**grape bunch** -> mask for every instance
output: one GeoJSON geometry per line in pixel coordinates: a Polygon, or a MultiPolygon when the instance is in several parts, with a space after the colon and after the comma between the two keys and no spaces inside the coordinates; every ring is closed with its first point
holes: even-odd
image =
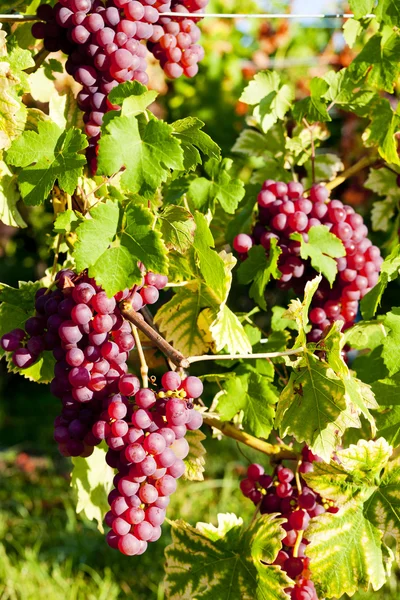
{"type": "Polygon", "coordinates": [[[11,360],[17,368],[25,369],[34,364],[44,350],[51,350],[56,361],[53,379],[50,386],[52,394],[62,401],[62,410],[54,425],[54,437],[63,456],[89,456],[100,439],[95,437],[91,431],[93,423],[97,421],[110,395],[118,392],[119,380],[124,376],[129,378],[126,361],[135,344],[129,323],[122,318],[117,303],[130,296],[135,311],[158,300],[159,292],[167,283],[167,277],[148,272],[141,283],[132,290],[127,289],[110,299],[88,275],[78,275],[70,270],[59,271],[56,281],[57,287],[53,292],[41,287],[36,294],[35,306],[36,314],[25,322],[25,330],[17,329],[5,334],[0,341],[3,350],[12,353],[11,360]]]}
{"type": "Polygon", "coordinates": [[[32,34],[37,39],[44,39],[44,48],[51,52],[62,50],[68,57],[66,69],[83,88],[77,98],[79,107],[84,111],[85,131],[89,138],[87,157],[93,173],[97,170],[96,154],[104,113],[117,108],[108,101],[109,92],[120,83],[135,80],[145,85],[148,81],[146,57],[149,49],[160,62],[167,76],[171,78],[177,78],[184,74],[188,77],[194,77],[199,69],[197,64],[204,56],[203,48],[199,45],[200,31],[196,24],[197,17],[190,18],[183,16],[189,12],[199,12],[199,19],[208,0],[185,0],[182,4],[169,0],[108,0],[104,3],[100,0],[59,0],[53,8],[47,4],[40,5],[37,11],[38,21],[32,27],[32,34]],[[181,13],[182,17],[163,17],[163,12],[172,11],[181,13]]]}
{"type": "Polygon", "coordinates": [[[327,511],[334,513],[338,512],[338,508],[330,501],[322,500],[320,496],[307,487],[301,475],[313,471],[313,462],[322,460],[305,446],[302,450],[302,461],[299,468],[299,487],[296,483],[295,475],[291,469],[278,464],[272,476],[266,474],[262,465],[253,463],[248,467],[247,478],[240,481],[240,487],[243,495],[251,500],[259,509],[261,514],[280,514],[287,521],[281,526],[285,529],[286,534],[282,541],[283,547],[279,552],[273,564],[280,566],[295,583],[295,587],[285,590],[290,595],[292,600],[318,600],[314,585],[311,580],[310,561],[306,555],[309,542],[304,536],[309,524],[310,520],[327,511]]]}
{"type": "Polygon", "coordinates": [[[108,464],[117,470],[114,480],[115,488],[109,494],[110,511],[105,516],[105,524],[111,528],[106,537],[108,545],[126,555],[140,555],[146,550],[148,543],[159,539],[170,495],[176,490],[176,479],[182,476],[185,470],[184,458],[188,455],[189,446],[185,437],[186,431],[198,429],[202,424],[202,415],[193,406],[193,400],[202,395],[203,385],[198,378],[190,376],[182,381],[176,372],[165,372],[161,380],[162,390],[141,389],[139,379],[129,373],[119,378],[119,392],[109,397],[98,421],[93,425],[92,434],[99,439],[104,439],[109,447],[106,458],[108,464]]]}
{"type": "Polygon", "coordinates": [[[250,236],[242,233],[235,237],[233,245],[242,260],[246,259],[249,251],[253,245],[263,245],[268,256],[272,238],[276,240],[281,252],[278,265],[281,275],[278,285],[281,289],[292,289],[297,293],[302,293],[306,283],[316,275],[309,261],[303,260],[300,255],[300,243],[290,238],[292,233],[299,232],[307,243],[309,230],[314,226],[323,225],[343,242],[347,256],[336,259],[338,272],[335,282],[331,289],[327,280],[323,279],[314,297],[309,317],[312,324],[312,330],[309,335],[309,341],[317,342],[321,339],[324,329],[336,320],[343,320],[347,328],[354,323],[358,312],[359,300],[377,284],[382,259],[379,248],[373,245],[367,236],[368,230],[361,215],[357,214],[351,206],[344,205],[341,201],[329,198],[329,192],[324,185],[315,185],[310,189],[309,198],[305,196],[303,186],[298,182],[284,183],[266,179],[257,198],[258,204],[258,219],[250,236]]]}

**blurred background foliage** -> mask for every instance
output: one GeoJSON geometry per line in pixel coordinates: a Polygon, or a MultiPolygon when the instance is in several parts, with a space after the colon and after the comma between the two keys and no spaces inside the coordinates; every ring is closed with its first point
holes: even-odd
{"type": "MultiPolygon", "coordinates": [[[[60,408],[47,387],[33,384],[16,375],[7,375],[3,361],[0,371],[0,600],[36,600],[43,597],[52,600],[112,600],[127,598],[138,600],[163,600],[163,549],[170,541],[168,524],[162,538],[138,559],[126,557],[109,549],[94,524],[76,515],[74,501],[69,485],[70,461],[59,456],[52,438],[52,424],[60,408]]],[[[330,68],[338,69],[348,65],[357,48],[350,50],[345,44],[338,20],[271,21],[206,19],[201,25],[206,55],[196,79],[166,82],[159,68],[154,64],[150,83],[160,94],[153,111],[168,121],[195,115],[206,123],[205,129],[221,147],[225,156],[229,156],[237,135],[245,125],[246,107],[238,99],[246,83],[258,71],[267,68],[278,69],[282,78],[295,84],[298,99],[307,94],[310,78],[324,74],[330,68]]],[[[243,453],[231,439],[213,440],[209,434],[205,444],[208,452],[204,482],[181,482],[168,510],[169,519],[182,518],[193,524],[199,521],[215,522],[218,512],[234,512],[246,521],[252,517],[252,507],[240,494],[238,483],[245,471],[248,460],[264,460],[246,448],[243,453]]],[[[0,225],[0,281],[15,286],[19,280],[33,280],[41,277],[53,260],[51,231],[53,216],[50,206],[32,208],[20,207],[28,228],[20,230],[0,225]]],[[[260,0],[211,0],[208,12],[252,13],[264,11],[341,12],[348,8],[345,3],[322,0],[288,2],[260,0]]],[[[336,111],[329,126],[330,138],[324,145],[338,155],[346,167],[352,164],[364,154],[361,139],[362,125],[356,117],[336,111]]],[[[365,170],[338,188],[337,195],[367,216],[374,196],[362,186],[368,174],[365,170]]],[[[400,585],[395,573],[386,588],[374,594],[359,592],[356,600],[394,600],[400,598],[400,585]]],[[[231,295],[235,310],[251,310],[253,306],[243,286],[236,286],[231,295]]],[[[234,167],[245,180],[248,176],[244,160],[236,155],[234,167]]],[[[27,104],[49,110],[45,98],[38,102],[28,96],[27,104]]],[[[70,84],[65,76],[57,76],[56,86],[61,90],[70,84]]],[[[29,29],[23,24],[18,36],[29,43],[29,29]]],[[[395,287],[386,300],[389,308],[397,291],[395,287]]],[[[271,306],[277,302],[273,289],[269,298],[271,306]]],[[[375,234],[374,242],[380,245],[385,241],[375,234]]],[[[211,401],[213,389],[210,385],[206,403],[211,401]]],[[[192,374],[206,373],[199,365],[192,374]]],[[[259,315],[261,325],[267,316],[259,315]]]]}

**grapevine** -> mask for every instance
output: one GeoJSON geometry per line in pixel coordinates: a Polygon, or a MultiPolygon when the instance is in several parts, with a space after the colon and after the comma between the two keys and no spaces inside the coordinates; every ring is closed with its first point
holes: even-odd
{"type": "Polygon", "coordinates": [[[0,263],[0,389],[3,395],[0,416],[0,501],[6,524],[0,546],[0,589],[10,598],[62,597],[186,600],[306,600],[395,598],[399,596],[400,499],[400,357],[400,309],[397,302],[400,267],[400,113],[397,104],[400,87],[400,19],[395,0],[352,0],[340,15],[279,14],[266,23],[260,5],[216,4],[207,12],[208,0],[41,0],[6,0],[0,20],[0,263]]]}

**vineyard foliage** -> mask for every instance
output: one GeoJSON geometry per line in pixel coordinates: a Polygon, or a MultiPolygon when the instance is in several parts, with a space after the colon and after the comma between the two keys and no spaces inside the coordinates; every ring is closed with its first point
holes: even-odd
{"type": "MultiPolygon", "coordinates": [[[[141,284],[144,270],[168,277],[168,286],[160,291],[160,300],[151,309],[150,324],[188,362],[205,387],[204,402],[194,403],[206,423],[202,431],[188,431],[184,478],[199,482],[207,475],[204,436],[226,434],[272,456],[274,469],[283,459],[326,506],[336,507],[313,517],[307,530],[307,578],[312,580],[319,598],[337,598],[364,589],[380,590],[400,557],[400,307],[396,305],[400,265],[400,159],[399,146],[400,16],[397,0],[349,0],[355,17],[344,22],[343,34],[353,56],[346,67],[326,69],[311,79],[305,92],[285,70],[261,69],[248,79],[235,100],[247,120],[228,149],[213,140],[200,100],[188,96],[186,115],[175,120],[173,98],[164,121],[151,75],[148,87],[136,80],[118,84],[107,96],[114,108],[104,118],[97,150],[97,171],[93,175],[86,160],[88,142],[76,97],[80,86],[64,73],[65,58],[60,52],[43,57],[42,43],[32,37],[29,26],[4,24],[0,32],[0,219],[10,228],[27,228],[40,238],[46,267],[38,281],[20,281],[16,288],[0,283],[0,337],[23,326],[34,313],[38,289],[53,286],[58,272],[66,268],[97,282],[109,298],[141,284]],[[345,318],[326,323],[321,337],[312,337],[316,322],[310,317],[322,284],[334,295],[347,245],[323,224],[311,228],[306,239],[301,232],[290,234],[312,275],[301,290],[282,287],[282,245],[275,239],[253,246],[247,253],[234,250],[238,234],[253,235],[258,213],[257,197],[265,181],[302,182],[306,197],[313,184],[324,184],[332,198],[340,197],[343,183],[363,172],[365,188],[375,196],[371,212],[364,216],[383,258],[376,284],[362,297],[356,324],[345,318]],[[357,139],[356,150],[344,168],[343,159],[329,143],[337,113],[358,124],[349,134],[357,139]],[[304,444],[318,458],[309,472],[299,470],[304,444]],[[248,298],[244,310],[235,296],[237,289],[248,298]],[[198,369],[193,358],[214,355],[198,369]]],[[[166,599],[313,600],[312,592],[290,592],[296,583],[279,561],[287,515],[258,510],[250,524],[233,514],[219,514],[217,525],[171,521],[172,542],[165,552],[165,595],[166,599]]],[[[101,531],[115,472],[105,461],[106,445],[103,441],[90,456],[72,457],[72,486],[76,494],[76,511],[95,521],[101,531]]],[[[9,371],[46,386],[52,381],[56,360],[49,347],[28,368],[20,368],[1,347],[9,371]]],[[[170,370],[161,352],[140,334],[151,374],[170,370]]],[[[39,2],[7,2],[4,9],[34,12],[39,2]]],[[[192,84],[195,90],[203,82],[201,72],[192,84]]],[[[133,556],[130,562],[134,570],[142,558],[133,556]]],[[[174,89],[186,90],[181,80],[174,89]]]]}

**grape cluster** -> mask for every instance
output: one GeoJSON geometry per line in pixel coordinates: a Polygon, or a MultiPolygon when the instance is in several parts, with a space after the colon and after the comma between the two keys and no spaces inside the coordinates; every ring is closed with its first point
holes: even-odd
{"type": "Polygon", "coordinates": [[[7,352],[12,352],[12,361],[17,368],[25,369],[33,364],[44,350],[51,350],[56,360],[51,388],[52,394],[61,400],[63,408],[54,425],[54,437],[63,456],[89,456],[100,439],[95,437],[91,431],[93,423],[98,419],[110,395],[118,392],[120,379],[130,377],[126,361],[135,344],[129,323],[122,318],[117,303],[129,296],[136,311],[157,301],[160,289],[166,285],[167,277],[148,272],[140,285],[133,290],[126,289],[110,299],[93,280],[69,270],[59,272],[56,280],[57,288],[51,292],[41,287],[36,294],[35,306],[36,314],[25,322],[25,330],[15,329],[1,338],[1,346],[7,352]]]}
{"type": "Polygon", "coordinates": [[[351,326],[356,318],[360,299],[377,284],[382,259],[380,251],[368,238],[368,230],[361,215],[357,214],[351,206],[344,205],[341,201],[329,198],[329,192],[324,185],[313,185],[307,198],[300,182],[284,183],[266,179],[258,196],[258,219],[253,229],[251,236],[241,233],[234,239],[233,246],[243,260],[247,258],[247,254],[253,245],[258,244],[263,246],[268,255],[272,239],[275,239],[282,252],[279,258],[278,266],[281,273],[278,285],[282,290],[291,288],[297,293],[301,293],[306,283],[316,275],[309,261],[303,260],[300,255],[300,243],[290,238],[291,234],[299,232],[307,243],[309,230],[314,226],[323,225],[343,242],[347,256],[336,259],[338,274],[331,289],[327,279],[323,279],[314,297],[310,317],[313,328],[309,335],[309,341],[318,342],[321,338],[324,329],[336,320],[343,320],[346,327],[351,326]]]}
{"type": "Polygon", "coordinates": [[[203,48],[197,44],[200,37],[200,31],[195,22],[199,19],[184,17],[185,13],[194,12],[201,14],[208,0],[186,0],[182,3],[166,0],[108,0],[104,3],[100,0],[59,0],[53,8],[46,3],[38,7],[37,16],[42,20],[32,25],[32,34],[37,39],[44,39],[44,47],[51,52],[61,50],[68,55],[66,70],[83,88],[77,98],[79,107],[84,111],[85,130],[89,138],[87,157],[93,173],[97,170],[96,151],[105,112],[119,108],[112,105],[107,98],[110,91],[121,82],[136,80],[145,85],[148,81],[146,57],[148,48],[160,62],[168,77],[176,78],[184,74],[188,77],[194,77],[198,70],[197,64],[204,56],[203,48]],[[163,12],[172,11],[181,13],[182,17],[163,17],[163,12]],[[147,47],[141,41],[147,42],[147,47]]]}
{"type": "Polygon", "coordinates": [[[317,517],[325,511],[335,513],[339,510],[331,501],[322,500],[320,496],[307,487],[301,475],[313,471],[313,462],[322,460],[315,455],[305,446],[302,451],[302,461],[299,468],[299,488],[296,483],[292,469],[279,465],[275,470],[272,476],[265,474],[264,468],[258,464],[251,464],[247,471],[247,478],[240,481],[240,487],[243,495],[251,500],[259,509],[261,514],[280,514],[287,522],[283,524],[286,534],[282,541],[283,546],[276,558],[274,564],[280,566],[295,583],[295,587],[285,590],[290,595],[292,600],[318,600],[314,585],[310,578],[310,560],[306,555],[309,542],[304,536],[311,519],[317,517]]]}
{"type": "Polygon", "coordinates": [[[94,437],[104,439],[109,447],[106,458],[108,465],[119,470],[114,478],[115,488],[109,494],[110,511],[105,516],[105,524],[111,528],[107,535],[107,544],[125,555],[139,555],[146,550],[148,543],[159,539],[170,495],[176,490],[176,479],[182,476],[185,470],[184,458],[188,455],[189,445],[184,436],[188,430],[198,429],[202,424],[202,416],[193,406],[192,400],[202,395],[203,385],[198,378],[190,376],[182,381],[176,372],[171,371],[164,374],[161,379],[162,389],[158,391],[140,387],[140,382],[134,375],[125,374],[119,380],[119,392],[106,399],[108,404],[91,430],[94,437]]]}

